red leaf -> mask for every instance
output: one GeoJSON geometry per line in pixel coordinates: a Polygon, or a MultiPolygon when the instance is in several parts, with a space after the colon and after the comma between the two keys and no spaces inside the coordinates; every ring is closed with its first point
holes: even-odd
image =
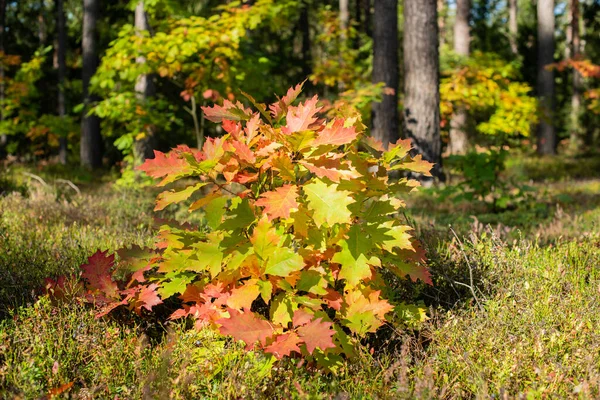
{"type": "Polygon", "coordinates": [[[314,316],[314,315],[309,313],[305,311],[301,308],[300,308],[295,311],[293,316],[292,321],[294,327],[299,327],[307,324],[313,320],[314,316]]]}
{"type": "Polygon", "coordinates": [[[211,107],[201,107],[204,114],[205,118],[212,122],[219,123],[225,120],[237,121],[244,120],[248,119],[251,114],[251,110],[246,110],[240,102],[238,102],[235,104],[228,100],[224,100],[223,106],[215,105],[211,107]]]}
{"type": "Polygon", "coordinates": [[[235,149],[235,156],[242,161],[252,164],[256,162],[256,158],[254,154],[250,148],[245,144],[239,141],[232,141],[231,144],[235,149]]]}
{"type": "Polygon", "coordinates": [[[269,322],[256,316],[256,314],[248,310],[242,313],[235,310],[229,309],[230,318],[222,318],[215,322],[221,325],[220,330],[221,334],[225,335],[229,335],[233,337],[237,340],[245,341],[247,350],[251,349],[257,341],[264,347],[267,339],[273,335],[273,330],[269,322]]]}
{"type": "Polygon", "coordinates": [[[143,171],[151,177],[155,178],[166,177],[157,186],[163,186],[176,180],[183,174],[184,175],[192,172],[192,169],[185,159],[181,158],[178,152],[170,152],[167,154],[154,150],[155,157],[152,159],[148,159],[140,166],[136,168],[143,171]]]}
{"type": "Polygon", "coordinates": [[[88,286],[92,289],[100,292],[106,296],[113,298],[120,298],[118,293],[119,289],[116,283],[112,278],[112,272],[111,270],[114,265],[114,254],[108,255],[108,251],[102,252],[98,250],[96,253],[88,258],[88,263],[81,266],[82,272],[82,278],[88,282],[88,286]]]}
{"type": "Polygon", "coordinates": [[[295,87],[289,88],[286,95],[280,99],[277,102],[270,105],[269,108],[274,119],[279,120],[287,111],[288,106],[292,104],[296,99],[301,92],[304,82],[302,82],[295,87]]]}
{"type": "Polygon", "coordinates": [[[303,342],[302,341],[295,332],[289,332],[277,336],[275,341],[264,349],[265,352],[273,354],[277,359],[281,359],[285,356],[289,356],[292,351],[300,353],[300,349],[297,345],[303,342]]]}
{"type": "Polygon", "coordinates": [[[263,193],[260,199],[257,200],[255,204],[261,207],[265,207],[264,211],[270,221],[278,217],[285,218],[289,218],[291,212],[299,208],[299,204],[296,200],[298,196],[298,191],[297,186],[287,184],[273,191],[263,193]]]}
{"type": "Polygon", "coordinates": [[[282,128],[283,133],[288,134],[310,129],[317,121],[315,114],[320,111],[322,107],[316,107],[318,100],[317,94],[311,99],[306,101],[306,102],[295,107],[289,107],[286,118],[286,127],[282,128]]]}
{"type": "Polygon", "coordinates": [[[311,355],[316,347],[323,351],[329,348],[335,348],[332,338],[336,331],[330,328],[334,325],[330,322],[322,322],[322,318],[317,318],[309,323],[298,328],[297,331],[301,338],[304,339],[308,351],[311,355]]]}
{"type": "Polygon", "coordinates": [[[332,126],[326,127],[319,133],[312,146],[327,145],[333,145],[338,146],[350,143],[357,138],[358,134],[353,126],[345,128],[343,119],[336,119],[332,126]]]}
{"type": "Polygon", "coordinates": [[[327,288],[328,293],[327,295],[323,297],[323,299],[328,306],[337,311],[340,311],[342,306],[343,300],[341,294],[333,289],[329,288],[327,288]]]}
{"type": "Polygon", "coordinates": [[[342,166],[338,160],[329,159],[326,156],[319,159],[307,161],[298,162],[312,173],[314,173],[317,177],[322,178],[326,177],[337,184],[341,179],[352,179],[361,176],[357,172],[345,169],[340,169],[342,166]]]}
{"type": "Polygon", "coordinates": [[[142,286],[135,301],[133,305],[135,311],[139,316],[141,313],[141,309],[144,308],[149,311],[151,311],[153,306],[163,303],[156,291],[158,284],[152,284],[148,286],[142,286]]]}

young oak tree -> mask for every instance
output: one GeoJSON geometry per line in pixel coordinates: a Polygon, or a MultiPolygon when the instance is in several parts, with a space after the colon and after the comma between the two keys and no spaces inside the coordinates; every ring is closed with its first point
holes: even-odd
{"type": "MultiPolygon", "coordinates": [[[[412,158],[410,140],[399,140],[385,148],[381,142],[364,134],[362,122],[354,116],[326,121],[319,118],[320,107],[316,96],[296,106],[291,105],[302,90],[300,84],[268,107],[248,97],[258,111],[226,100],[222,105],[202,109],[207,119],[221,124],[226,134],[219,138],[207,138],[201,151],[181,145],[166,154],[155,151],[155,158],[147,160],[140,168],[152,177],[161,179],[159,187],[184,179],[190,184],[182,190],[166,190],[157,196],[156,211],[191,198],[190,212],[204,211],[205,225],[200,227],[162,225],[153,248],[119,250],[119,274],[114,273],[115,257],[99,251],[82,266],[83,296],[101,309],[98,315],[104,315],[122,304],[140,314],[170,298],[179,299],[180,308],[173,312],[170,319],[193,318],[198,328],[212,328],[245,342],[247,350],[257,347],[278,358],[298,354],[314,360],[323,367],[336,368],[343,356],[352,357],[357,340],[384,324],[394,307],[382,296],[385,269],[398,276],[431,283],[422,252],[407,227],[397,216],[405,206],[399,194],[412,192],[420,183],[407,178],[391,181],[388,172],[397,170],[428,174],[432,166],[419,155],[412,158]],[[202,190],[201,197],[192,197],[202,190]],[[124,281],[114,278],[125,275],[124,281]]],[[[60,279],[52,289],[59,292],[60,279]]]]}

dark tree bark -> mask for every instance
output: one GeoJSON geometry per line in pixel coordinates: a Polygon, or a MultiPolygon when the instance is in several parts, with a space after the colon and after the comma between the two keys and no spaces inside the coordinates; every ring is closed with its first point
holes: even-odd
{"type": "MultiPolygon", "coordinates": [[[[4,47],[5,26],[6,20],[6,12],[7,0],[0,0],[0,54],[4,55],[5,48],[4,47]]],[[[0,128],[4,119],[2,108],[5,98],[5,72],[3,63],[0,63],[0,128]]],[[[3,156],[5,151],[4,147],[6,146],[8,140],[6,132],[0,131],[0,155],[3,156]]]]}
{"type": "MultiPolygon", "coordinates": [[[[469,25],[470,7],[470,0],[456,0],[456,18],[454,28],[454,50],[457,54],[465,57],[469,55],[470,51],[470,29],[469,25]]],[[[449,136],[449,150],[451,154],[465,154],[468,149],[468,137],[466,128],[467,120],[467,112],[463,109],[459,109],[451,116],[449,136]]]]}
{"type": "Polygon", "coordinates": [[[373,83],[383,82],[388,89],[384,92],[382,101],[378,103],[373,103],[372,108],[373,115],[372,122],[372,136],[382,141],[385,146],[397,140],[399,136],[398,96],[399,82],[398,27],[397,0],[376,0],[374,10],[373,50],[374,50],[372,79],[373,83]]]}
{"type": "Polygon", "coordinates": [[[310,33],[309,10],[309,6],[306,0],[303,3],[300,16],[300,25],[302,32],[302,46],[303,70],[302,72],[305,79],[312,74],[312,59],[311,46],[310,33]]]}
{"type": "Polygon", "coordinates": [[[508,0],[509,27],[509,42],[512,54],[517,57],[518,53],[518,46],[517,42],[518,36],[518,22],[517,18],[518,14],[518,0],[508,0]]]}
{"type": "Polygon", "coordinates": [[[100,126],[100,121],[98,117],[94,115],[88,116],[90,105],[94,100],[89,91],[90,81],[96,70],[98,63],[96,33],[96,27],[98,15],[98,0],[84,0],[83,17],[83,28],[82,49],[83,67],[82,72],[83,90],[84,112],[82,120],[82,132],[80,153],[81,161],[81,165],[88,168],[99,168],[102,164],[103,147],[100,126]]]}
{"type": "MultiPolygon", "coordinates": [[[[136,141],[135,150],[136,159],[140,164],[144,162],[146,158],[152,158],[155,145],[155,127],[147,127],[144,139],[136,141]]],[[[135,88],[139,101],[143,103],[149,101],[147,100],[155,95],[155,88],[152,75],[140,75],[136,83],[135,88]]],[[[139,1],[135,10],[135,23],[136,31],[140,34],[144,31],[150,31],[148,20],[145,11],[143,1],[139,1]]],[[[141,56],[136,59],[136,63],[144,64],[146,61],[145,57],[141,56]]]]}
{"type": "Polygon", "coordinates": [[[538,27],[538,63],[537,86],[537,92],[541,107],[541,111],[540,121],[537,134],[537,150],[539,154],[546,155],[552,155],[556,153],[557,137],[553,123],[554,105],[554,70],[545,68],[554,62],[554,31],[555,27],[554,4],[554,0],[538,0],[537,5],[538,27]]]}
{"type": "MultiPolygon", "coordinates": [[[[583,136],[582,127],[580,122],[582,98],[582,75],[575,69],[573,69],[572,84],[570,135],[570,146],[572,151],[580,151],[583,144],[583,136]]],[[[579,23],[580,23],[579,0],[571,0],[570,8],[571,14],[571,43],[570,43],[572,58],[577,60],[581,58],[581,45],[579,23]]]]}
{"type": "MultiPolygon", "coordinates": [[[[64,119],[66,115],[65,84],[66,78],[66,52],[67,40],[64,9],[63,4],[63,0],[56,0],[57,41],[57,59],[58,81],[58,98],[57,111],[59,116],[64,119]]],[[[67,163],[68,148],[67,137],[59,137],[59,157],[60,163],[64,165],[67,163]]]]}
{"type": "Polygon", "coordinates": [[[432,174],[443,181],[441,157],[439,94],[439,58],[437,20],[436,0],[405,0],[404,7],[404,65],[405,75],[404,90],[405,96],[403,118],[403,125],[405,136],[412,139],[415,152],[422,155],[425,160],[435,163],[432,174]]]}

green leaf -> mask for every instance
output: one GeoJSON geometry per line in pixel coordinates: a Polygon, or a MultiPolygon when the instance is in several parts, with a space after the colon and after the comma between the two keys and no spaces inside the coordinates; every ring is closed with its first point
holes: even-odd
{"type": "Polygon", "coordinates": [[[353,225],[348,232],[348,239],[341,241],[340,243],[342,250],[334,255],[332,262],[338,263],[342,266],[339,275],[339,279],[345,279],[348,287],[354,287],[364,280],[371,277],[372,274],[370,266],[380,266],[381,262],[378,257],[373,256],[369,257],[369,253],[372,247],[370,241],[365,239],[365,235],[361,231],[359,225],[353,225]]]}
{"type": "Polygon", "coordinates": [[[292,272],[301,270],[304,266],[304,261],[302,257],[291,249],[287,248],[276,248],[269,258],[265,270],[265,274],[285,277],[289,276],[292,272]]]}
{"type": "Polygon", "coordinates": [[[347,205],[354,203],[354,199],[350,195],[349,191],[337,191],[337,184],[328,185],[319,179],[313,182],[304,186],[304,191],[307,197],[309,209],[314,210],[313,219],[318,228],[326,224],[330,227],[337,223],[342,224],[350,223],[352,214],[347,205]]]}

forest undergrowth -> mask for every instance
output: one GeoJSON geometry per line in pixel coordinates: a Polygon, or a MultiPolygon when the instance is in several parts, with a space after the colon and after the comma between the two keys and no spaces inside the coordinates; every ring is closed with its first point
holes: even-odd
{"type": "MultiPolygon", "coordinates": [[[[385,327],[364,341],[357,358],[344,364],[337,374],[326,374],[293,358],[276,362],[260,353],[243,351],[243,346],[207,330],[197,331],[182,323],[164,323],[158,318],[142,318],[123,312],[96,320],[91,308],[74,300],[60,303],[39,294],[44,279],[75,271],[96,249],[113,250],[128,244],[147,245],[151,239],[156,218],[184,221],[188,213],[184,208],[152,213],[154,190],[122,190],[106,181],[89,185],[89,178],[70,173],[14,167],[0,181],[0,300],[0,397],[7,398],[201,398],[597,398],[600,394],[600,272],[600,180],[582,168],[576,180],[537,181],[527,159],[507,172],[526,175],[534,189],[530,206],[495,214],[478,205],[437,201],[435,191],[425,191],[410,199],[410,214],[401,216],[413,224],[426,250],[434,286],[393,280],[391,296],[395,302],[427,305],[427,320],[417,315],[409,327],[385,327]]],[[[418,308],[400,307],[395,312],[412,313],[418,308]]]]}

